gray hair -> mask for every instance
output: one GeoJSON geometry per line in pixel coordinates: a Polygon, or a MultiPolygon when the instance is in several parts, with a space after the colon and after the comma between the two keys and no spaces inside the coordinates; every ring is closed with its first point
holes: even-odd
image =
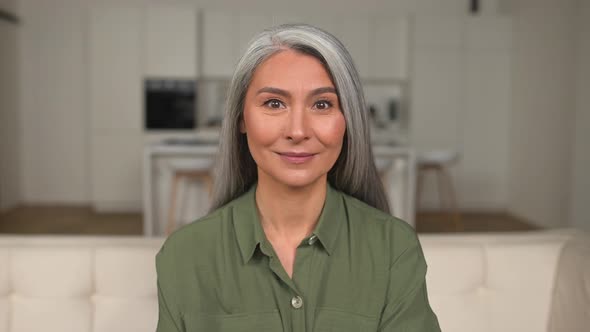
{"type": "Polygon", "coordinates": [[[267,29],[252,39],[245,53],[237,64],[229,89],[224,119],[222,124],[211,211],[215,210],[246,192],[257,180],[257,166],[250,153],[245,135],[239,131],[239,124],[243,113],[245,96],[254,72],[259,65],[271,56],[282,50],[289,49],[316,57],[324,66],[335,86],[346,124],[346,129],[341,153],[328,175],[328,181],[335,188],[385,212],[390,213],[388,201],[376,168],[371,147],[368,119],[362,86],[351,56],[340,41],[332,35],[313,26],[302,24],[286,24],[267,29]]]}

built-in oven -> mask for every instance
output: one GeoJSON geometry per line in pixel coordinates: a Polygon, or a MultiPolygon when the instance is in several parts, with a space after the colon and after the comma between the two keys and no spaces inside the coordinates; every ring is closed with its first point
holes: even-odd
{"type": "Polygon", "coordinates": [[[195,80],[169,79],[159,79],[149,78],[144,81],[144,125],[146,130],[191,130],[198,127],[197,107],[197,90],[195,80]]]}

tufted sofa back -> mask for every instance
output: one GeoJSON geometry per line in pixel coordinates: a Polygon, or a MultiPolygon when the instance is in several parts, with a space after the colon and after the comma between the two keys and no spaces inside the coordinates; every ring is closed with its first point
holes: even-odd
{"type": "MultiPolygon", "coordinates": [[[[26,237],[0,236],[0,332],[143,332],[155,330],[158,313],[154,257],[163,242],[163,238],[117,237],[26,237]]],[[[543,232],[517,235],[424,235],[420,237],[429,267],[427,278],[431,303],[445,332],[505,332],[509,331],[530,332],[546,332],[556,268],[560,251],[570,235],[543,232]]]]}
{"type": "Polygon", "coordinates": [[[135,332],[154,331],[157,320],[157,300],[154,258],[164,239],[117,237],[0,237],[0,331],[15,332],[45,331],[50,332],[109,332],[124,331],[135,332]]]}
{"type": "Polygon", "coordinates": [[[421,241],[428,265],[427,280],[430,302],[439,319],[442,330],[450,332],[470,331],[485,332],[548,332],[553,293],[561,251],[565,244],[572,236],[566,232],[558,233],[535,232],[518,234],[422,236],[421,241]]]}

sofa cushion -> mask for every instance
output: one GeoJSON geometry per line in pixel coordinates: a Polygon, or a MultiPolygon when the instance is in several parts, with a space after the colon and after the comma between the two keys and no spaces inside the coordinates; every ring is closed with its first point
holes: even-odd
{"type": "Polygon", "coordinates": [[[487,246],[488,277],[486,287],[494,294],[490,299],[490,322],[494,331],[506,331],[510,329],[517,331],[543,331],[547,329],[551,298],[555,281],[556,270],[560,253],[564,244],[564,242],[548,241],[537,243],[514,243],[494,244],[487,246]],[[529,317],[540,317],[532,321],[529,317]]]}
{"type": "Polygon", "coordinates": [[[154,331],[158,313],[156,289],[155,255],[164,239],[160,238],[127,237],[44,236],[0,236],[0,332],[67,331],[85,332],[110,331],[154,331]]]}
{"type": "Polygon", "coordinates": [[[27,296],[14,295],[12,299],[11,327],[8,331],[29,332],[47,331],[74,332],[88,332],[92,330],[90,324],[93,314],[93,309],[87,298],[74,298],[52,297],[34,298],[27,296]]]}
{"type": "Polygon", "coordinates": [[[97,295],[105,297],[123,298],[152,298],[157,296],[156,281],[155,256],[159,248],[128,248],[120,246],[112,246],[114,247],[97,248],[95,252],[95,264],[94,268],[96,287],[95,291],[97,295]]]}
{"type": "Polygon", "coordinates": [[[587,332],[590,325],[590,234],[579,234],[566,244],[560,258],[555,290],[553,295],[552,312],[550,316],[550,332],[587,332]]]}
{"type": "Polygon", "coordinates": [[[439,319],[440,324],[443,331],[481,331],[483,326],[489,319],[485,302],[487,295],[484,285],[486,276],[485,253],[484,249],[481,245],[456,243],[439,243],[437,244],[423,244],[423,248],[428,265],[427,278],[428,291],[431,304],[439,319]]]}
{"type": "Polygon", "coordinates": [[[73,248],[16,248],[12,250],[9,268],[13,291],[20,296],[35,298],[56,297],[60,298],[71,297],[88,297],[93,291],[93,252],[87,248],[73,248]]]}
{"type": "MultiPolygon", "coordinates": [[[[0,331],[15,332],[43,331],[112,332],[154,331],[159,316],[156,291],[155,255],[162,244],[164,238],[118,237],[48,237],[38,236],[20,237],[0,236],[0,331]]],[[[419,235],[428,266],[427,280],[430,301],[438,317],[443,331],[456,332],[546,332],[553,287],[561,249],[572,233],[531,232],[522,234],[452,235],[419,235]]],[[[561,298],[560,305],[567,309],[567,299],[561,298]]],[[[561,268],[578,270],[574,263],[561,268]]]]}
{"type": "Polygon", "coordinates": [[[438,316],[442,331],[466,331],[497,332],[514,331],[547,331],[549,312],[556,270],[560,252],[569,235],[557,235],[548,237],[534,232],[527,234],[477,235],[426,235],[420,237],[428,265],[427,280],[431,305],[438,316]]]}
{"type": "Polygon", "coordinates": [[[4,248],[0,248],[0,331],[8,331],[9,317],[9,296],[12,288],[10,283],[9,274],[9,268],[5,268],[9,266],[9,250],[4,248]]]}
{"type": "Polygon", "coordinates": [[[157,324],[158,316],[158,303],[156,297],[146,298],[128,298],[120,297],[120,298],[96,296],[93,301],[95,306],[95,313],[92,332],[111,332],[115,331],[136,332],[154,331],[157,324]]]}

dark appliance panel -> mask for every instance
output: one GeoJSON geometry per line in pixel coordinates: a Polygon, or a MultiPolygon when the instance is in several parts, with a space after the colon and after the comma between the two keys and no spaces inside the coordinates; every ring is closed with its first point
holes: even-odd
{"type": "Polygon", "coordinates": [[[144,83],[145,103],[145,129],[152,130],[193,129],[197,127],[196,108],[196,88],[194,80],[154,79],[146,79],[144,83]]]}

